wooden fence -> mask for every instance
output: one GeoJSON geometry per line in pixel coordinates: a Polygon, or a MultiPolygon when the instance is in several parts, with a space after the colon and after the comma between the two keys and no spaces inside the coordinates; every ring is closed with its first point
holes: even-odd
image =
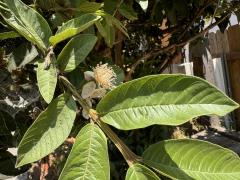
{"type": "MultiPolygon", "coordinates": [[[[223,33],[222,34],[219,30],[215,33],[210,33],[209,36],[209,50],[212,57],[213,58],[221,58],[225,63],[224,65],[227,71],[227,76],[229,86],[229,90],[230,94],[235,101],[239,103],[240,103],[240,25],[233,25],[235,26],[231,26],[223,33]]],[[[237,109],[234,114],[235,114],[235,118],[236,126],[237,130],[240,130],[240,109],[237,109]]]]}

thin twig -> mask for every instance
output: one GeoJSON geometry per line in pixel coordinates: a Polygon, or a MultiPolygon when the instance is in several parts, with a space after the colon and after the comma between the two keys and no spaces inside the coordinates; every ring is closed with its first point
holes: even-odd
{"type": "Polygon", "coordinates": [[[146,54],[142,57],[137,60],[131,67],[127,74],[125,79],[126,81],[131,80],[131,77],[135,70],[138,65],[147,61],[147,60],[164,52],[166,52],[174,48],[181,47],[193,41],[202,36],[211,29],[217,25],[222,22],[230,15],[231,15],[232,11],[239,9],[239,7],[233,7],[228,9],[229,12],[224,15],[221,19],[210,25],[205,29],[196,35],[190,38],[183,42],[176,44],[171,45],[167,47],[158,50],[154,50],[146,54]]]}
{"type": "Polygon", "coordinates": [[[61,81],[65,86],[72,94],[83,108],[84,108],[88,113],[91,108],[84,100],[77,91],[77,89],[69,82],[67,78],[63,76],[59,76],[60,81],[61,81]]]}
{"type": "Polygon", "coordinates": [[[194,23],[196,20],[197,19],[198,19],[207,7],[213,3],[212,1],[208,1],[208,4],[207,2],[205,6],[204,6],[198,11],[193,19],[185,29],[183,33],[179,36],[178,41],[180,41],[185,35],[189,29],[194,23]]]}
{"type": "Polygon", "coordinates": [[[213,16],[212,16],[210,24],[212,24],[215,17],[218,9],[221,3],[221,0],[218,0],[218,2],[216,8],[215,8],[213,16]]]}
{"type": "Polygon", "coordinates": [[[129,166],[131,167],[134,163],[141,161],[141,157],[138,156],[130,150],[126,144],[117,136],[107,124],[103,123],[100,119],[96,119],[96,121],[99,126],[103,131],[111,140],[115,145],[121,153],[129,166]]]}
{"type": "Polygon", "coordinates": [[[100,117],[99,117],[97,112],[90,107],[84,100],[77,91],[75,87],[63,76],[59,76],[59,78],[72,94],[84,109],[86,109],[93,121],[98,124],[98,125],[109,138],[116,146],[121,153],[128,164],[130,166],[131,166],[138,161],[141,161],[141,158],[138,156],[128,148],[128,147],[111,129],[108,125],[101,121],[100,117]]]}

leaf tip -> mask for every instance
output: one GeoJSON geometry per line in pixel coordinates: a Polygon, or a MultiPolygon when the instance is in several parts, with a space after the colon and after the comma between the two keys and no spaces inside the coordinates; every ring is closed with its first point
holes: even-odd
{"type": "Polygon", "coordinates": [[[16,161],[15,168],[19,168],[24,165],[27,164],[25,163],[21,160],[23,159],[18,156],[16,161]]]}

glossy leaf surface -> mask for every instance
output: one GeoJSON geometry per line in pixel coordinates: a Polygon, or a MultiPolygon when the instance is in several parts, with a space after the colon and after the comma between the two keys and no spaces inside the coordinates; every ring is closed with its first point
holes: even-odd
{"type": "Polygon", "coordinates": [[[99,16],[92,14],[85,14],[77,18],[71,20],[63,24],[58,30],[56,34],[49,39],[49,40],[52,45],[55,45],[60,42],[66,39],[76,35],[85,30],[95,23],[96,21],[100,19],[100,16],[99,16]]]}
{"type": "Polygon", "coordinates": [[[18,147],[17,167],[36,161],[40,159],[54,151],[57,147],[61,145],[68,136],[72,128],[76,115],[76,106],[75,102],[72,97],[68,94],[63,94],[58,97],[51,102],[45,111],[42,112],[30,127],[25,134],[18,147]]]}
{"type": "Polygon", "coordinates": [[[143,154],[143,159],[144,163],[171,178],[176,179],[216,180],[223,180],[227,179],[231,180],[235,180],[239,179],[240,175],[240,159],[237,154],[229,150],[205,141],[186,139],[181,140],[169,140],[160,142],[150,146],[143,154]]]}
{"type": "Polygon", "coordinates": [[[47,69],[44,69],[45,64],[44,61],[40,61],[38,62],[37,75],[37,79],[39,90],[42,96],[47,103],[50,103],[53,98],[55,90],[57,83],[57,71],[56,67],[52,64],[49,65],[51,66],[47,69]]]}
{"type": "Polygon", "coordinates": [[[204,80],[196,77],[184,75],[156,75],[148,76],[125,83],[108,93],[100,102],[97,107],[97,110],[100,114],[102,120],[107,123],[117,128],[126,130],[146,127],[154,124],[171,125],[180,125],[196,117],[203,115],[210,115],[214,114],[222,116],[229,112],[230,112],[239,107],[239,105],[233,101],[213,86],[204,80]]]}
{"type": "Polygon", "coordinates": [[[1,14],[5,21],[12,27],[20,34],[30,41],[35,44],[42,50],[47,50],[47,49],[49,45],[49,38],[52,34],[51,30],[47,22],[39,13],[22,2],[23,1],[17,0],[4,0],[5,3],[7,7],[10,11],[7,11],[1,10],[1,14]]]}
{"type": "Polygon", "coordinates": [[[140,164],[134,164],[131,168],[130,166],[127,172],[125,180],[160,180],[160,179],[155,173],[145,166],[140,164]]]}
{"type": "Polygon", "coordinates": [[[63,170],[60,176],[59,180],[78,179],[88,179],[109,180],[110,178],[110,172],[108,154],[107,144],[107,140],[104,134],[98,126],[93,124],[88,124],[80,130],[70,154],[63,170]]]}
{"type": "Polygon", "coordinates": [[[6,32],[1,32],[0,35],[0,40],[8,39],[11,38],[15,38],[20,37],[20,34],[16,33],[18,32],[13,31],[10,31],[6,32]]]}
{"type": "Polygon", "coordinates": [[[68,43],[63,49],[59,55],[57,59],[57,62],[61,71],[69,72],[75,69],[80,63],[84,61],[88,54],[90,53],[94,46],[97,41],[97,37],[93,35],[89,34],[82,34],[75,37],[70,41],[68,43]]]}

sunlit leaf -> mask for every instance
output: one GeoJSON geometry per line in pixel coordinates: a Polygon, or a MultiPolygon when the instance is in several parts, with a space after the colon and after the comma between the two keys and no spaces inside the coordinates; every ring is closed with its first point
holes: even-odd
{"type": "Polygon", "coordinates": [[[155,173],[145,166],[140,164],[134,164],[133,166],[129,167],[128,171],[127,172],[125,180],[160,180],[160,179],[155,173]]]}
{"type": "Polygon", "coordinates": [[[230,112],[239,107],[240,106],[215,87],[211,85],[206,81],[197,77],[182,75],[176,75],[172,74],[170,75],[154,75],[141,78],[122,84],[110,92],[101,100],[97,106],[97,110],[103,121],[117,128],[126,130],[146,127],[154,124],[169,125],[180,125],[196,117],[203,115],[211,115],[213,114],[222,116],[230,112]]]}
{"type": "Polygon", "coordinates": [[[93,35],[89,34],[81,34],[71,39],[63,49],[59,55],[57,59],[57,62],[61,71],[69,72],[73,70],[82,62],[83,62],[88,55],[90,53],[94,46],[97,41],[97,37],[93,35]]]}
{"type": "Polygon", "coordinates": [[[39,90],[42,96],[47,103],[50,103],[54,96],[55,89],[57,84],[57,70],[55,66],[51,63],[49,68],[47,69],[44,68],[45,64],[44,61],[40,60],[38,63],[37,74],[37,79],[39,90]]]}
{"type": "Polygon", "coordinates": [[[23,1],[17,0],[4,0],[5,4],[6,4],[8,9],[6,10],[1,9],[1,15],[7,23],[28,40],[37,45],[41,50],[46,51],[49,45],[49,38],[52,34],[51,30],[47,22],[39,13],[22,2],[23,1]]]}
{"type": "Polygon", "coordinates": [[[110,169],[109,164],[107,144],[107,140],[104,134],[98,126],[91,123],[82,128],[79,133],[77,137],[73,147],[61,174],[59,180],[80,179],[89,179],[106,180],[110,180],[110,169]]]}
{"type": "Polygon", "coordinates": [[[100,19],[100,16],[98,16],[94,14],[85,14],[81,16],[70,20],[62,25],[58,30],[55,35],[50,38],[49,40],[52,45],[55,45],[60,42],[66,39],[76,35],[85,30],[91,26],[98,20],[100,19]]]}
{"type": "Polygon", "coordinates": [[[9,32],[4,32],[0,33],[0,40],[8,39],[11,38],[15,38],[20,37],[20,34],[14,31],[7,31],[9,32]]]}
{"type": "Polygon", "coordinates": [[[143,154],[143,159],[144,163],[165,175],[171,178],[176,179],[216,180],[233,179],[231,180],[239,179],[240,175],[240,159],[237,154],[229,150],[213,144],[212,143],[196,140],[184,139],[182,140],[169,140],[160,142],[150,146],[143,154]]]}
{"type": "Polygon", "coordinates": [[[76,106],[75,102],[71,96],[67,94],[63,94],[58,97],[51,102],[45,111],[42,112],[30,127],[25,134],[18,147],[18,156],[16,166],[19,167],[24,165],[38,160],[44,157],[54,151],[57,147],[61,145],[68,136],[72,128],[76,115],[76,106]]]}

